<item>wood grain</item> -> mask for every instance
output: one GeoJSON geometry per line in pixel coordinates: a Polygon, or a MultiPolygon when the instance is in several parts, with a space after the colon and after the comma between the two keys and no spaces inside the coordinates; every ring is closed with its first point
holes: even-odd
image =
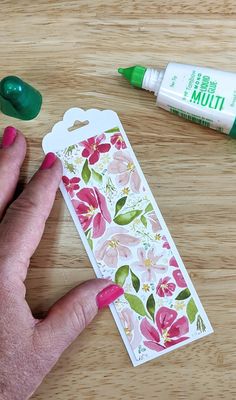
{"type": "MultiPolygon", "coordinates": [[[[161,0],[117,0],[43,1],[1,1],[0,47],[1,61],[1,76],[15,74],[30,82],[43,93],[44,101],[42,112],[36,120],[30,122],[16,121],[1,115],[1,127],[14,123],[25,133],[28,143],[28,155],[22,170],[22,182],[26,182],[38,166],[42,157],[41,142],[43,137],[62,116],[65,110],[73,106],[85,108],[95,107],[103,109],[110,108],[118,112],[138,158],[215,330],[213,335],[137,368],[132,367],[109,311],[103,312],[65,353],[34,396],[33,400],[132,400],[151,399],[199,400],[218,399],[231,400],[236,398],[236,323],[235,298],[236,276],[235,264],[236,222],[235,204],[236,192],[236,142],[225,136],[184,121],[157,108],[153,96],[145,92],[129,88],[127,83],[116,73],[117,66],[126,66],[138,63],[155,67],[164,67],[168,61],[192,63],[236,71],[236,28],[235,19],[236,1],[202,0],[165,1],[161,0]]],[[[35,313],[46,312],[49,306],[70,288],[94,275],[82,245],[59,193],[49,219],[43,239],[33,259],[27,280],[28,300],[35,313]]]]}

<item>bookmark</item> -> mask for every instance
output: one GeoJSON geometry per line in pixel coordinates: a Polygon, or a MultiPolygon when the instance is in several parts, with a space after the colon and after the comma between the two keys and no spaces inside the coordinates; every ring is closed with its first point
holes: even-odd
{"type": "Polygon", "coordinates": [[[110,110],[99,111],[95,109],[85,110],[73,108],[66,112],[62,120],[55,125],[50,133],[45,136],[43,142],[43,151],[56,153],[63,163],[64,171],[60,187],[61,191],[97,276],[108,278],[124,287],[125,294],[113,303],[110,308],[129,355],[134,366],[138,365],[207,335],[213,332],[211,325],[191,281],[140,167],[117,114],[110,110]],[[78,122],[85,126],[77,128],[78,122]]]}

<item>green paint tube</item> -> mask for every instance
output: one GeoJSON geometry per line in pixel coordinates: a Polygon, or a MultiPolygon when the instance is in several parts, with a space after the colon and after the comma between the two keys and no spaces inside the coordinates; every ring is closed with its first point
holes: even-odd
{"type": "Polygon", "coordinates": [[[188,120],[224,133],[236,138],[236,74],[215,69],[177,63],[169,63],[165,69],[155,69],[138,66],[127,68],[119,68],[118,72],[124,76],[133,86],[153,92],[157,98],[157,105],[170,112],[188,120]]]}

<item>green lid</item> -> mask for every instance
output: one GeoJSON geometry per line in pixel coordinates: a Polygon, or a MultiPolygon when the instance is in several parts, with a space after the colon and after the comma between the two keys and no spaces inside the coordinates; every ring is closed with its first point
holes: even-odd
{"type": "Polygon", "coordinates": [[[3,113],[12,117],[17,118],[24,120],[30,120],[36,117],[40,111],[42,103],[42,97],[40,93],[34,88],[27,83],[23,81],[19,78],[15,76],[8,76],[3,79],[0,83],[0,109],[3,113]]]}
{"type": "Polygon", "coordinates": [[[132,67],[126,68],[119,68],[118,71],[121,74],[132,84],[130,85],[140,88],[142,88],[143,79],[147,68],[142,66],[137,65],[132,67]]]}

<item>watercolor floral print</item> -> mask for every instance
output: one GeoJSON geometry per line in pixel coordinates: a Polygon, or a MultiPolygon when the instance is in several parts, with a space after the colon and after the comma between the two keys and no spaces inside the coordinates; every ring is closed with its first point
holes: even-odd
{"type": "Polygon", "coordinates": [[[138,320],[134,311],[127,307],[122,310],[120,314],[121,320],[124,328],[125,334],[126,334],[132,348],[134,350],[140,345],[142,341],[142,337],[141,333],[139,329],[139,320],[138,320]]]}
{"type": "Polygon", "coordinates": [[[79,188],[79,183],[81,179],[77,177],[74,177],[70,179],[68,177],[64,176],[63,176],[62,180],[64,184],[67,191],[71,197],[73,197],[75,193],[80,187],[79,188]]]}
{"type": "Polygon", "coordinates": [[[89,162],[90,165],[94,164],[99,160],[101,153],[107,153],[110,149],[111,145],[108,143],[103,143],[105,139],[105,135],[103,133],[102,135],[93,137],[89,139],[86,141],[81,142],[80,145],[84,147],[82,154],[83,157],[88,158],[89,162]]]}
{"type": "Polygon", "coordinates": [[[175,310],[165,307],[161,307],[157,312],[155,318],[155,327],[145,317],[142,321],[140,325],[141,332],[145,338],[144,344],[149,348],[156,351],[161,351],[166,348],[174,345],[188,339],[187,335],[189,331],[189,322],[187,317],[185,316],[178,318],[178,314],[175,310]]]}
{"type": "Polygon", "coordinates": [[[120,227],[114,228],[108,228],[107,232],[103,237],[97,244],[96,248],[95,253],[96,260],[101,261],[106,265],[111,268],[117,268],[119,261],[128,262],[132,254],[130,247],[135,246],[140,242],[140,239],[136,238],[128,233],[130,232],[124,228],[120,227]]]}
{"type": "Polygon", "coordinates": [[[154,248],[150,248],[146,251],[141,247],[137,249],[137,256],[138,260],[135,262],[131,264],[131,267],[141,275],[141,280],[145,282],[157,281],[156,280],[156,274],[163,274],[167,272],[168,266],[166,265],[161,265],[162,254],[158,255],[155,253],[155,249],[154,248]]]}
{"type": "Polygon", "coordinates": [[[194,300],[196,295],[191,293],[169,243],[166,235],[157,216],[152,203],[147,195],[147,191],[133,159],[118,127],[110,130],[73,145],[57,153],[64,165],[63,183],[77,215],[90,247],[95,257],[102,276],[113,280],[124,288],[124,296],[116,301],[115,305],[126,336],[137,361],[143,361],[152,358],[158,353],[163,352],[170,347],[189,339],[194,339],[206,332],[206,322],[200,313],[194,300]]]}
{"type": "Polygon", "coordinates": [[[111,223],[111,216],[108,210],[105,197],[96,187],[91,188],[83,188],[76,193],[75,198],[73,196],[72,202],[81,224],[84,231],[87,231],[88,227],[92,230],[91,234],[92,238],[96,238],[100,237],[104,234],[106,227],[106,222],[111,223]]]}
{"type": "Polygon", "coordinates": [[[113,154],[113,159],[108,165],[108,173],[116,176],[115,182],[119,186],[123,187],[129,184],[132,192],[139,193],[141,186],[141,179],[128,152],[129,151],[118,151],[113,154]]]}

